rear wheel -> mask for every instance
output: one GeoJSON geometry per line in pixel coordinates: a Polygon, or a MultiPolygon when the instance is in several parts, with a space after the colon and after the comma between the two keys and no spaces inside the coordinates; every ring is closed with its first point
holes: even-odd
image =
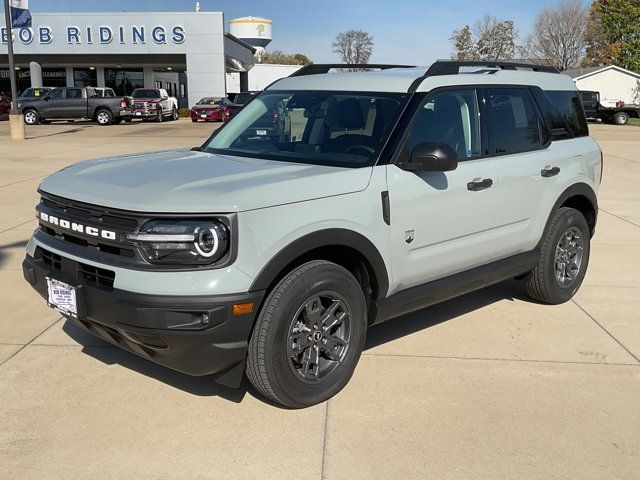
{"type": "Polygon", "coordinates": [[[199,121],[196,119],[192,119],[191,118],[192,122],[196,123],[199,121]]]}
{"type": "Polygon", "coordinates": [[[284,277],[269,294],[260,312],[250,341],[247,363],[247,376],[257,390],[273,401],[292,408],[307,407],[327,400],[340,391],[350,379],[363,349],[367,325],[366,303],[362,289],[352,274],[339,265],[325,261],[312,261],[297,268],[284,277]]]}
{"type": "Polygon", "coordinates": [[[589,260],[590,250],[590,231],[585,218],[581,212],[572,208],[563,207],[556,212],[549,224],[543,236],[539,262],[535,269],[525,277],[524,282],[527,293],[533,298],[546,304],[558,304],[563,303],[571,299],[579,289],[585,276],[589,260]]]}
{"type": "Polygon", "coordinates": [[[24,118],[25,124],[29,125],[33,125],[37,124],[40,120],[39,115],[37,111],[33,109],[29,109],[24,112],[24,118]]]}
{"type": "Polygon", "coordinates": [[[111,112],[109,110],[105,109],[101,109],[96,112],[96,121],[99,125],[103,126],[110,125],[113,121],[113,116],[111,112]]]}
{"type": "Polygon", "coordinates": [[[623,112],[619,112],[614,115],[613,119],[615,124],[620,125],[625,125],[627,124],[629,120],[629,116],[627,113],[623,112]]]}

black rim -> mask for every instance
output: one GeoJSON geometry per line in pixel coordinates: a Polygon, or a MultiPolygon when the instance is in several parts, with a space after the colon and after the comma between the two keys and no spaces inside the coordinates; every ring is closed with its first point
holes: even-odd
{"type": "Polygon", "coordinates": [[[351,321],[349,305],[341,295],[333,291],[325,291],[313,295],[306,300],[297,311],[293,318],[289,328],[287,342],[287,354],[289,361],[289,365],[297,378],[306,383],[316,383],[325,379],[344,361],[348,349],[351,332],[351,321]]]}

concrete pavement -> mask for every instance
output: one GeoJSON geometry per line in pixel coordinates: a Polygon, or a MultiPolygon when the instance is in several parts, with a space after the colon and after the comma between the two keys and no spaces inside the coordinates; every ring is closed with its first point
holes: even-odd
{"type": "Polygon", "coordinates": [[[506,282],[372,328],[363,357],[350,384],[339,395],[324,404],[300,412],[281,409],[264,402],[246,383],[239,391],[218,386],[208,378],[193,378],[165,369],[80,332],[47,307],[23,280],[20,268],[26,242],[33,228],[37,185],[44,176],[78,160],[116,154],[197,145],[212,131],[213,124],[178,123],[121,125],[106,128],[84,123],[28,127],[28,142],[10,142],[7,122],[0,123],[0,295],[4,307],[0,319],[0,479],[195,479],[232,478],[361,479],[420,478],[451,479],[488,478],[523,479],[554,478],[632,479],[640,476],[640,161],[640,128],[592,125],[590,129],[605,151],[605,172],[600,197],[601,210],[586,281],[573,302],[553,307],[530,302],[517,282],[506,282]]]}

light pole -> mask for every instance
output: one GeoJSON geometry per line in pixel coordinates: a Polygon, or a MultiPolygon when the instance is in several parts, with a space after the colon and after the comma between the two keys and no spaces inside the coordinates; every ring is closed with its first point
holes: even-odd
{"type": "Polygon", "coordinates": [[[17,109],[17,102],[18,96],[13,53],[12,23],[11,18],[9,0],[4,0],[5,17],[7,37],[7,43],[9,66],[9,74],[11,89],[12,100],[10,113],[9,117],[10,121],[10,133],[12,139],[21,140],[25,140],[25,130],[23,117],[17,109]]]}

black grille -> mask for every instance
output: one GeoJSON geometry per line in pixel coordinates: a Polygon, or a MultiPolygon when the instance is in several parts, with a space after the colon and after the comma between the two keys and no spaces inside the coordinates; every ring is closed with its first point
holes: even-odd
{"type": "Polygon", "coordinates": [[[113,289],[115,277],[115,272],[110,270],[74,261],[65,257],[64,259],[59,255],[41,247],[36,247],[35,258],[42,261],[46,265],[53,271],[61,272],[70,278],[75,278],[78,282],[86,285],[90,285],[106,289],[113,289]]]}
{"type": "Polygon", "coordinates": [[[61,256],[47,250],[39,248],[40,257],[44,263],[54,270],[59,271],[61,270],[61,256]]]}
{"type": "Polygon", "coordinates": [[[108,270],[81,263],[78,263],[78,271],[81,277],[86,283],[95,285],[101,287],[111,289],[113,288],[115,276],[115,272],[108,270]]]}

